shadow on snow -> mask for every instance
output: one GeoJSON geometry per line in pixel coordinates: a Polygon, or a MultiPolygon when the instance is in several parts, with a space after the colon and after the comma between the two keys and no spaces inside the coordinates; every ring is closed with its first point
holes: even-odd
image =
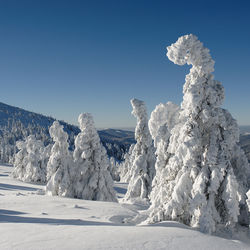
{"type": "Polygon", "coordinates": [[[41,224],[60,225],[64,225],[85,226],[118,226],[120,225],[116,224],[104,222],[89,221],[77,219],[63,219],[45,218],[31,217],[17,216],[20,215],[25,214],[25,213],[17,211],[9,210],[2,210],[1,208],[0,213],[0,223],[28,223],[41,224]]]}
{"type": "Polygon", "coordinates": [[[30,187],[24,186],[15,185],[0,183],[0,189],[5,190],[16,190],[31,191],[36,191],[39,189],[30,187]]]}

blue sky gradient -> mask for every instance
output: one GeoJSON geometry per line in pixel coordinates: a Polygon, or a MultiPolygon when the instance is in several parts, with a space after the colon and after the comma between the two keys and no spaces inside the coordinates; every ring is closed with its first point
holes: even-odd
{"type": "Polygon", "coordinates": [[[134,97],[146,101],[149,113],[161,102],[171,101],[180,104],[182,97],[182,88],[189,66],[180,67],[169,61],[165,55],[167,46],[176,41],[179,36],[191,33],[195,34],[210,50],[215,63],[215,79],[221,81],[225,88],[226,96],[224,107],[228,109],[241,125],[250,125],[250,83],[249,79],[250,67],[249,59],[250,55],[250,19],[249,15],[250,1],[201,1],[156,1],[122,0],[108,1],[98,0],[82,1],[24,0],[20,1],[4,0],[0,2],[0,101],[8,104],[44,114],[76,124],[78,115],[83,112],[89,112],[93,114],[97,127],[131,127],[135,125],[135,120],[131,113],[130,99],[134,97]]]}

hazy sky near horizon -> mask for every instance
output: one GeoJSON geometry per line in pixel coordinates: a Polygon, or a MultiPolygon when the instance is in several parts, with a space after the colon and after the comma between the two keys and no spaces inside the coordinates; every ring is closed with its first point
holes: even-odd
{"type": "Polygon", "coordinates": [[[89,112],[93,114],[97,127],[134,127],[135,119],[131,114],[130,99],[134,97],[145,101],[150,113],[158,103],[170,101],[180,104],[182,97],[182,89],[185,77],[189,70],[188,66],[181,67],[170,62],[166,56],[166,47],[177,40],[179,36],[192,33],[196,35],[210,51],[215,63],[215,79],[221,81],[225,89],[226,96],[224,107],[228,109],[241,125],[250,125],[250,82],[249,78],[250,68],[250,18],[249,13],[250,1],[244,0],[230,1],[216,0],[202,1],[182,0],[178,1],[100,0],[77,1],[73,0],[28,0],[1,0],[0,5],[0,101],[12,105],[67,121],[76,124],[78,115],[83,112],[89,112]]]}

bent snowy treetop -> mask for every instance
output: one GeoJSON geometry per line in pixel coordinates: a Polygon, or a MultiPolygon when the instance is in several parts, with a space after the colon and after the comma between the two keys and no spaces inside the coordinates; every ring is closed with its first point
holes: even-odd
{"type": "Polygon", "coordinates": [[[180,65],[189,64],[187,65],[192,65],[200,69],[200,73],[210,73],[214,71],[214,62],[212,59],[208,49],[203,46],[203,42],[202,44],[195,35],[189,34],[191,35],[186,35],[179,38],[175,43],[170,46],[167,47],[167,56],[170,60],[176,64],[180,65]]]}

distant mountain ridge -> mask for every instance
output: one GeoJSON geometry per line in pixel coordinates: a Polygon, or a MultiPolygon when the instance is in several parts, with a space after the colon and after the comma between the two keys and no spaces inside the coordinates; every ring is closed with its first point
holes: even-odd
{"type": "Polygon", "coordinates": [[[239,126],[240,130],[240,133],[243,134],[250,133],[250,126],[239,126]]]}
{"type": "MultiPolygon", "coordinates": [[[[21,108],[16,107],[0,102],[0,134],[5,140],[9,140],[10,144],[15,144],[15,141],[22,139],[26,136],[30,134],[35,134],[38,139],[42,139],[45,144],[52,143],[51,139],[49,135],[49,128],[56,119],[54,118],[33,112],[28,111],[21,108]]],[[[126,131],[117,129],[107,129],[103,130],[98,131],[101,141],[105,147],[107,151],[109,156],[114,156],[117,160],[121,160],[125,152],[127,151],[131,144],[135,142],[134,137],[134,132],[130,131],[126,131]]],[[[69,136],[70,148],[73,149],[74,145],[74,137],[81,131],[77,126],[69,124],[63,121],[59,121],[61,125],[63,125],[65,130],[69,136]]]]}

